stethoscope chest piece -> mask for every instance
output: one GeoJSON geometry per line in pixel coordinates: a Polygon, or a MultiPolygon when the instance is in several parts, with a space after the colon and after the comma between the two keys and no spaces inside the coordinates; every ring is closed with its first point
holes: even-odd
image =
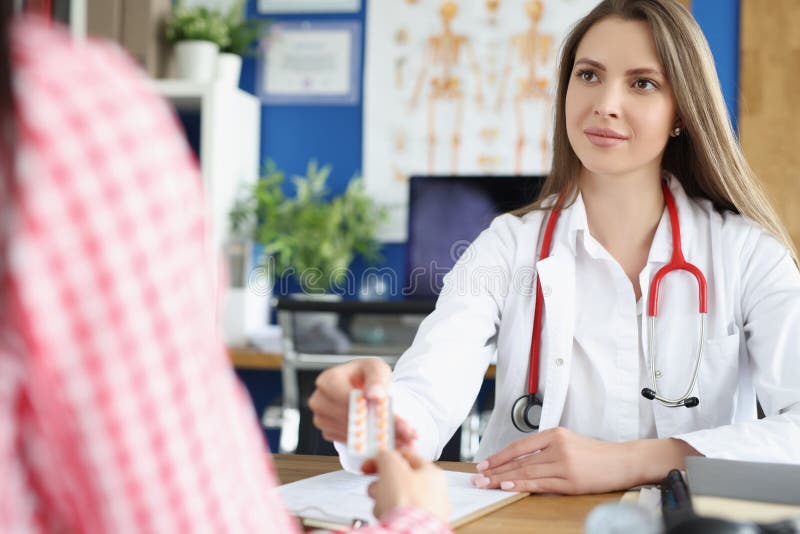
{"type": "Polygon", "coordinates": [[[521,432],[528,433],[538,430],[541,419],[543,403],[541,399],[535,394],[528,393],[518,398],[513,405],[512,410],[512,422],[517,429],[521,432]]]}

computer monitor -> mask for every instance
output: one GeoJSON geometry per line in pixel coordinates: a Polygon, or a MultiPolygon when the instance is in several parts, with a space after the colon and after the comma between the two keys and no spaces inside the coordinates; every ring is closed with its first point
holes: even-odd
{"type": "Polygon", "coordinates": [[[412,176],[410,180],[406,280],[404,291],[405,298],[436,298],[442,287],[444,275],[450,271],[469,244],[500,214],[523,207],[536,199],[544,180],[544,176],[412,176]]]}

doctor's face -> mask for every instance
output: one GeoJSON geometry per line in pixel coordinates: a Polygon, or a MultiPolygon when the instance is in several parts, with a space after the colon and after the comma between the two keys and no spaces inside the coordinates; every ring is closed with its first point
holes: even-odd
{"type": "Polygon", "coordinates": [[[670,132],[676,124],[676,105],[674,97],[657,54],[651,29],[647,23],[610,17],[598,22],[588,30],[578,46],[566,96],[565,109],[567,133],[571,146],[585,168],[593,174],[606,175],[621,175],[646,171],[660,172],[661,160],[670,132]]]}

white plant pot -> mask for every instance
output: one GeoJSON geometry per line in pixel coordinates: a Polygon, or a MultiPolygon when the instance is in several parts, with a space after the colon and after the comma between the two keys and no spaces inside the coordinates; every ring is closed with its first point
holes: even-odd
{"type": "Polygon", "coordinates": [[[219,49],[218,45],[209,41],[197,40],[188,40],[179,42],[175,46],[175,50],[177,74],[180,78],[202,83],[210,82],[214,80],[216,73],[216,65],[219,54],[219,49]]]}
{"type": "Polygon", "coordinates": [[[217,81],[227,86],[238,88],[240,79],[242,64],[242,57],[236,54],[230,53],[220,53],[217,60],[217,72],[216,77],[217,81]]]}

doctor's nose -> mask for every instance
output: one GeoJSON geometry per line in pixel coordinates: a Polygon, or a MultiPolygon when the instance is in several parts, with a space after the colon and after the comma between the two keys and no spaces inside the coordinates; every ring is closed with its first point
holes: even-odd
{"type": "Polygon", "coordinates": [[[600,117],[619,118],[620,114],[620,101],[618,96],[613,89],[609,89],[600,92],[597,97],[594,103],[594,114],[600,117]]]}

